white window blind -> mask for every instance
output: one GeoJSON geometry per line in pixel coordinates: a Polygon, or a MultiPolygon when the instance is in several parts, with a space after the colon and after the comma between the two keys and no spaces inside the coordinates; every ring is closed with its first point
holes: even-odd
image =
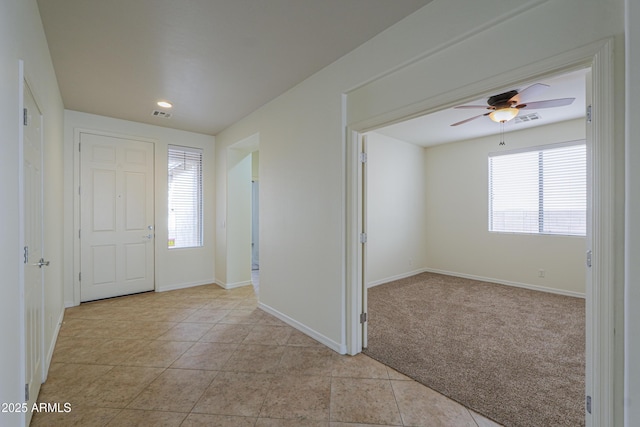
{"type": "Polygon", "coordinates": [[[489,154],[489,231],[500,232],[584,236],[586,232],[586,206],[587,198],[586,167],[586,147],[585,140],[570,142],[507,152],[489,154]]]}
{"type": "Polygon", "coordinates": [[[168,249],[178,248],[199,247],[203,245],[202,172],[202,149],[173,146],[168,146],[168,249]]]}

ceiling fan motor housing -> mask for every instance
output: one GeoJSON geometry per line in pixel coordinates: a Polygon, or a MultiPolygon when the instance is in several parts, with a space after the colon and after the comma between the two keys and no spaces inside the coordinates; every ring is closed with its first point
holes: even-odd
{"type": "Polygon", "coordinates": [[[511,107],[511,101],[510,103],[511,98],[512,98],[518,94],[518,91],[512,90],[507,92],[492,96],[487,100],[488,105],[497,109],[508,107],[511,107]]]}

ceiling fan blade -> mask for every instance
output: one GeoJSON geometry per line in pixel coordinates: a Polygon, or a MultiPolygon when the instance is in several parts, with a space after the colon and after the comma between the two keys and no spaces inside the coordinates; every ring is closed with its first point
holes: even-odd
{"type": "Polygon", "coordinates": [[[549,85],[538,83],[531,85],[521,91],[510,99],[510,102],[515,102],[516,104],[520,104],[527,103],[526,100],[534,98],[543,92],[550,87],[549,85]]]}
{"type": "Polygon", "coordinates": [[[562,98],[560,99],[546,100],[533,102],[522,104],[522,106],[516,106],[516,108],[525,109],[531,109],[548,108],[564,106],[572,104],[576,98],[562,98]]]}
{"type": "Polygon", "coordinates": [[[457,106],[452,108],[459,109],[476,109],[481,108],[486,109],[491,108],[486,105],[460,105],[462,106],[457,106]]]}
{"type": "Polygon", "coordinates": [[[450,126],[456,126],[469,122],[478,118],[484,116],[488,115],[490,113],[486,113],[484,114],[483,114],[475,116],[469,118],[456,123],[451,124],[450,126]]]}

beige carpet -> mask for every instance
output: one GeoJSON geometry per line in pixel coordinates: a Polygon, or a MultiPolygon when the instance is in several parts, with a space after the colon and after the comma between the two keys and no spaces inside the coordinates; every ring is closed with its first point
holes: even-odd
{"type": "Polygon", "coordinates": [[[371,288],[368,293],[369,330],[368,335],[369,345],[365,353],[470,408],[506,426],[531,427],[564,426],[584,426],[585,318],[585,303],[583,299],[430,273],[422,274],[371,288]]]}

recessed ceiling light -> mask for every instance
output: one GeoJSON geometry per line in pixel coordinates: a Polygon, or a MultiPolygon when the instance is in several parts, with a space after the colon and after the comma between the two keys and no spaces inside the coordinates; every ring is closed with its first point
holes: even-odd
{"type": "Polygon", "coordinates": [[[169,102],[165,101],[159,101],[158,100],[157,105],[164,108],[171,108],[172,106],[173,105],[169,102]]]}

